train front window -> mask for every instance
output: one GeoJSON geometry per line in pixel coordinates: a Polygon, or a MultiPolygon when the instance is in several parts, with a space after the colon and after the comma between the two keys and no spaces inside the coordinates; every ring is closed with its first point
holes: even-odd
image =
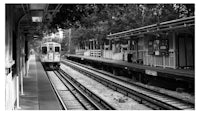
{"type": "Polygon", "coordinates": [[[55,52],[59,52],[59,47],[55,47],[55,52]]]}
{"type": "Polygon", "coordinates": [[[42,47],[42,54],[47,54],[47,47],[42,47]]]}

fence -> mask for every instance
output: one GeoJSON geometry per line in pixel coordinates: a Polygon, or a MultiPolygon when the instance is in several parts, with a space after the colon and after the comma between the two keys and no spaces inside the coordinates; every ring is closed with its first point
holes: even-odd
{"type": "Polygon", "coordinates": [[[76,49],[75,52],[76,55],[84,55],[84,52],[87,50],[81,49],[76,49]]]}
{"type": "Polygon", "coordinates": [[[133,51],[127,52],[127,51],[123,53],[124,52],[116,53],[114,54],[112,50],[101,50],[99,49],[95,50],[76,50],[76,54],[79,55],[85,55],[86,57],[85,53],[87,52],[88,55],[87,56],[99,57],[108,58],[106,59],[122,60],[127,61],[128,55],[128,54],[132,54],[132,62],[133,62],[145,65],[152,66],[166,67],[173,68],[175,69],[176,67],[175,53],[174,50],[169,50],[169,56],[158,56],[150,55],[148,54],[148,50],[140,50],[139,49],[137,54],[137,51],[133,51]],[[136,55],[138,54],[138,56],[136,55]]]}
{"type": "Polygon", "coordinates": [[[90,50],[90,56],[97,57],[101,57],[102,55],[102,50],[98,49],[99,50],[90,50]]]}

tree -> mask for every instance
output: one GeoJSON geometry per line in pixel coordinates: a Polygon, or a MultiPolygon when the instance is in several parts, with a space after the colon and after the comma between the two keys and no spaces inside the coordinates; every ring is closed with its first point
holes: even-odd
{"type": "Polygon", "coordinates": [[[51,24],[51,28],[58,28],[56,27],[65,28],[69,28],[73,27],[74,28],[74,32],[72,36],[75,44],[79,44],[79,42],[82,42],[89,39],[94,38],[100,41],[104,40],[108,34],[113,33],[119,32],[136,28],[144,26],[162,22],[176,19],[189,16],[193,16],[194,14],[194,4],[64,4],[60,10],[60,11],[53,20],[51,24]]]}

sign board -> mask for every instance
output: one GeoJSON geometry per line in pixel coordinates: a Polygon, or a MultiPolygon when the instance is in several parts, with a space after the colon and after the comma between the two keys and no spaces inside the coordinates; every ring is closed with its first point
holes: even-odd
{"type": "Polygon", "coordinates": [[[162,55],[160,56],[165,56],[169,55],[169,51],[168,53],[169,49],[169,40],[167,39],[158,39],[154,40],[149,40],[148,45],[148,54],[150,55],[154,55],[159,56],[162,55]]]}
{"type": "Polygon", "coordinates": [[[145,70],[145,74],[152,75],[153,76],[157,76],[157,72],[155,71],[149,70],[145,70]]]}
{"type": "Polygon", "coordinates": [[[169,43],[168,39],[163,39],[159,41],[161,42],[160,45],[160,51],[162,56],[166,56],[170,54],[168,54],[169,47],[169,43]]]}

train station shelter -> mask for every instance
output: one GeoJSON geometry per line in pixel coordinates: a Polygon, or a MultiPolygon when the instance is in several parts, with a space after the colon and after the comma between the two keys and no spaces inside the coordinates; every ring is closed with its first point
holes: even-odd
{"type": "Polygon", "coordinates": [[[5,94],[5,106],[7,110],[14,109],[19,107],[19,95],[23,95],[23,77],[27,76],[28,72],[28,58],[30,53],[29,52],[34,39],[41,38],[42,31],[40,28],[42,23],[49,23],[63,5],[57,4],[5,4],[5,16],[6,14],[5,23],[5,76],[5,89],[6,87],[5,94]]]}

